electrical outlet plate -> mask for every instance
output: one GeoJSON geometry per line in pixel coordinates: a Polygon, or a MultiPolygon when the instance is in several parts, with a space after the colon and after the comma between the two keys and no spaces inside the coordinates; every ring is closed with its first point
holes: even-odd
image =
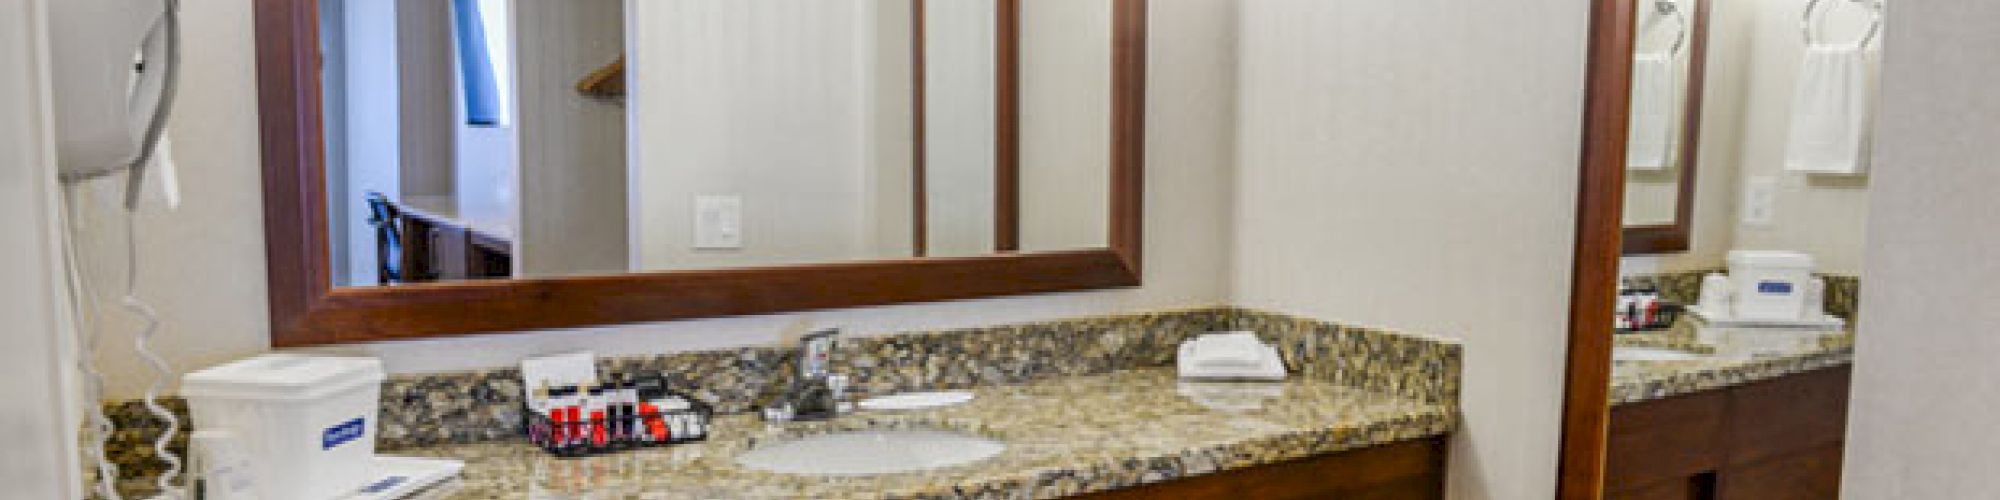
{"type": "Polygon", "coordinates": [[[1744,201],[1741,211],[1740,217],[1743,224],[1755,227],[1769,227],[1774,223],[1778,188],[1777,178],[1766,176],[1751,178],[1746,182],[1744,192],[1744,201]]]}
{"type": "Polygon", "coordinates": [[[743,248],[742,227],[742,200],[740,196],[732,195],[702,195],[695,198],[695,221],[694,248],[698,250],[734,250],[743,248]]]}

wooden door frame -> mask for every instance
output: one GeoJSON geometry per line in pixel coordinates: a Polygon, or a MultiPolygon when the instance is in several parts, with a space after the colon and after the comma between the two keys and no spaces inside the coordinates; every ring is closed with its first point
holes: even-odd
{"type": "Polygon", "coordinates": [[[1613,320],[1618,284],[1618,265],[1623,253],[1622,222],[1634,28],[1634,0],[1593,0],[1591,12],[1583,120],[1567,354],[1557,499],[1600,499],[1603,489],[1606,435],[1608,423],[1613,320]]]}

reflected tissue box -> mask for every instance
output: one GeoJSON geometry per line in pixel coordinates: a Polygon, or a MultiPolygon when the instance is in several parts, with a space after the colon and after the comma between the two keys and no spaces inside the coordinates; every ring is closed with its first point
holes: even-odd
{"type": "Polygon", "coordinates": [[[1177,362],[1179,376],[1183,379],[1262,380],[1282,380],[1287,376],[1286,368],[1276,349],[1260,341],[1252,332],[1230,332],[1203,335],[1183,343],[1180,347],[1177,362]]]}

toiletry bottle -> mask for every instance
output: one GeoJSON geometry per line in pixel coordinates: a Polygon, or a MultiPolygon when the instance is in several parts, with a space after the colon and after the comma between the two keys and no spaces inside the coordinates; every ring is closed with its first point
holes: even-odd
{"type": "Polygon", "coordinates": [[[606,426],[607,418],[607,410],[605,390],[602,386],[593,386],[587,392],[585,398],[585,416],[588,420],[587,437],[589,445],[594,449],[604,449],[608,443],[608,438],[606,426]]]}
{"type": "Polygon", "coordinates": [[[621,440],[638,441],[640,434],[639,400],[637,396],[636,382],[629,377],[621,381],[619,393],[619,403],[621,407],[621,440]]]}
{"type": "Polygon", "coordinates": [[[631,388],[629,380],[623,374],[613,378],[613,382],[607,392],[607,412],[609,419],[607,426],[608,439],[614,443],[623,443],[629,439],[629,431],[633,407],[628,396],[631,388]]]}

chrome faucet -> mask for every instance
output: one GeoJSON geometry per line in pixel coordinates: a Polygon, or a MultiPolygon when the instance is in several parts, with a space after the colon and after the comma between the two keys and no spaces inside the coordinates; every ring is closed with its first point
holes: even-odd
{"type": "Polygon", "coordinates": [[[845,394],[847,377],[831,373],[831,356],[837,341],[839,329],[827,329],[811,333],[802,338],[797,353],[797,371],[786,389],[776,398],[763,406],[762,413],[767,421],[806,421],[830,419],[838,415],[840,402],[845,394]]]}

